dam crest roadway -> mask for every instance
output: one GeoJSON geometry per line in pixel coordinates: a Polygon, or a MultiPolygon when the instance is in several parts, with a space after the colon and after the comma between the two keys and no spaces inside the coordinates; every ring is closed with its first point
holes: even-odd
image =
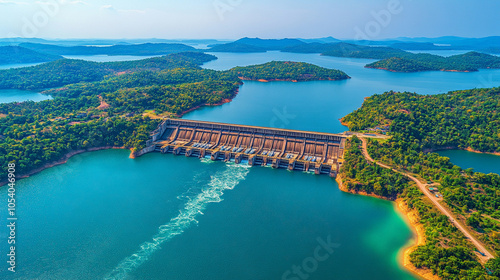
{"type": "Polygon", "coordinates": [[[317,174],[328,174],[332,177],[336,177],[342,161],[346,137],[346,135],[251,126],[177,119],[165,119],[151,135],[151,139],[147,143],[147,148],[138,152],[137,156],[151,152],[172,153],[176,155],[184,155],[189,157],[208,158],[215,161],[233,161],[237,164],[259,165],[264,166],[269,165],[275,168],[281,168],[292,170],[313,172],[317,174]]]}

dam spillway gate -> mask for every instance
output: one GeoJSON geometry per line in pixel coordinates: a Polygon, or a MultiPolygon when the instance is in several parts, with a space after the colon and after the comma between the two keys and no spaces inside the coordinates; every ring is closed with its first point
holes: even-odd
{"type": "Polygon", "coordinates": [[[328,174],[335,178],[341,164],[345,141],[345,135],[261,127],[177,119],[165,119],[152,134],[148,144],[147,152],[172,153],[176,155],[184,155],[190,157],[209,158],[215,161],[233,161],[238,164],[259,165],[269,165],[275,168],[284,168],[289,170],[308,171],[318,174],[328,174]]]}

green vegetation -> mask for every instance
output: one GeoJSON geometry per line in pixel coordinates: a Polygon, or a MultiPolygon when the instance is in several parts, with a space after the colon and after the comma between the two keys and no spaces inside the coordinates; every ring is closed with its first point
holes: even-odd
{"type": "Polygon", "coordinates": [[[62,57],[58,55],[52,55],[38,52],[21,47],[17,46],[5,46],[0,48],[0,64],[12,64],[31,63],[46,62],[61,59],[62,57]]]}
{"type": "Polygon", "coordinates": [[[340,174],[344,186],[348,191],[365,192],[369,194],[373,194],[393,200],[399,196],[408,185],[408,179],[404,176],[400,174],[366,161],[360,149],[361,141],[354,135],[347,143],[344,158],[345,156],[345,161],[342,166],[340,174]]]}
{"type": "Polygon", "coordinates": [[[273,80],[296,81],[327,80],[336,80],[349,79],[350,77],[340,70],[329,69],[306,63],[285,61],[273,61],[265,64],[243,67],[236,67],[230,70],[236,73],[238,77],[247,80],[273,80]]]}
{"type": "Polygon", "coordinates": [[[367,68],[371,68],[382,69],[397,72],[439,71],[461,71],[465,72],[476,71],[480,69],[500,68],[500,57],[474,52],[468,52],[468,53],[446,57],[428,54],[415,54],[407,53],[397,57],[393,57],[379,61],[366,65],[367,68]]]}
{"type": "Polygon", "coordinates": [[[380,95],[374,95],[366,99],[362,107],[343,119],[350,129],[357,131],[372,127],[390,124],[394,135],[400,137],[404,136],[409,138],[414,145],[416,149],[428,150],[443,147],[452,147],[462,149],[470,148],[485,152],[491,152],[500,151],[500,88],[492,88],[490,89],[480,89],[457,91],[444,94],[432,95],[421,95],[414,93],[402,93],[390,92],[380,95]]]}
{"type": "Polygon", "coordinates": [[[374,59],[383,59],[406,54],[406,51],[388,47],[380,47],[364,46],[342,42],[338,43],[322,43],[314,42],[312,43],[306,43],[287,47],[281,50],[284,52],[301,53],[320,53],[326,56],[359,58],[374,59]]]}
{"type": "Polygon", "coordinates": [[[224,52],[243,53],[265,52],[266,52],[266,49],[261,47],[249,45],[248,44],[233,42],[234,43],[229,43],[225,44],[215,45],[208,50],[210,52],[224,52]]]}
{"type": "Polygon", "coordinates": [[[321,54],[326,56],[345,57],[358,58],[377,59],[383,59],[401,55],[407,54],[407,52],[397,49],[386,47],[377,47],[363,46],[345,43],[332,44],[332,48],[327,51],[321,54]]]}
{"type": "MultiPolygon", "coordinates": [[[[451,223],[446,216],[442,215],[423,195],[415,185],[404,176],[391,170],[383,168],[373,163],[368,162],[361,153],[361,141],[354,135],[346,144],[345,161],[342,166],[340,175],[344,185],[348,191],[366,192],[394,200],[398,198],[404,201],[408,208],[414,210],[418,213],[420,223],[424,226],[426,238],[426,244],[418,248],[409,255],[412,262],[417,268],[426,267],[444,279],[496,279],[494,278],[486,278],[486,271],[478,262],[472,253],[473,247],[461,233],[451,223]]],[[[370,154],[374,150],[370,148],[370,154]]]]}
{"type": "MultiPolygon", "coordinates": [[[[477,150],[490,152],[499,151],[500,135],[499,130],[500,88],[492,88],[450,92],[446,94],[424,96],[413,93],[401,93],[389,92],[366,99],[362,107],[344,118],[343,122],[347,124],[351,130],[359,130],[382,125],[390,125],[391,139],[385,142],[370,141],[368,150],[371,156],[378,161],[413,174],[425,181],[439,182],[438,188],[446,204],[471,231],[496,254],[500,254],[500,223],[497,219],[500,215],[500,176],[496,174],[484,174],[475,172],[471,169],[464,170],[450,163],[448,158],[440,156],[436,153],[428,152],[443,147],[450,147],[463,149],[470,148],[477,150]]],[[[418,267],[428,267],[445,279],[489,279],[472,255],[473,248],[463,240],[463,236],[452,227],[445,217],[436,212],[416,188],[406,188],[401,195],[411,208],[418,210],[427,235],[428,243],[411,254],[411,260],[418,267]]],[[[491,260],[488,266],[498,265],[498,260],[491,260]]],[[[361,172],[366,168],[358,167],[355,172],[361,172]]]]}
{"type": "Polygon", "coordinates": [[[281,39],[270,39],[252,38],[244,37],[234,42],[240,44],[245,44],[247,45],[264,49],[267,51],[277,50],[281,50],[285,48],[300,45],[304,43],[303,41],[296,39],[287,39],[289,38],[281,39]]]}
{"type": "Polygon", "coordinates": [[[377,59],[382,59],[382,60],[368,64],[364,67],[370,68],[381,69],[396,72],[442,71],[478,71],[478,69],[496,69],[500,68],[500,59],[499,57],[477,52],[469,52],[464,54],[447,57],[423,53],[415,54],[394,47],[405,47],[409,49],[415,48],[421,49],[425,46],[426,49],[441,49],[430,43],[404,43],[394,44],[393,47],[383,47],[363,46],[346,43],[333,43],[328,44],[322,43],[308,43],[284,48],[282,51],[286,52],[303,53],[319,53],[328,56],[358,58],[377,59]]]}
{"type": "Polygon", "coordinates": [[[216,59],[217,57],[201,53],[180,53],[166,56],[134,61],[113,62],[101,63],[79,60],[64,59],[30,67],[5,70],[0,71],[0,89],[16,89],[31,90],[58,87],[79,82],[86,82],[102,80],[108,75],[145,70],[151,70],[155,71],[160,70],[182,68],[199,68],[202,63],[216,59]]]}
{"type": "Polygon", "coordinates": [[[182,44],[154,43],[123,45],[117,45],[101,47],[93,46],[62,46],[46,44],[30,43],[22,43],[20,46],[36,51],[56,55],[131,55],[146,56],[163,55],[175,53],[196,51],[195,48],[182,44]]]}

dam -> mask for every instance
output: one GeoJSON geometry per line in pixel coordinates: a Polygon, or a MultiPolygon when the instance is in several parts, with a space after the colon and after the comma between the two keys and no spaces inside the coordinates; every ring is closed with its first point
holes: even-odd
{"type": "Polygon", "coordinates": [[[220,123],[175,119],[165,119],[151,135],[151,139],[147,143],[147,148],[139,152],[138,156],[150,152],[172,153],[176,155],[183,155],[188,157],[209,158],[215,161],[233,161],[238,164],[269,166],[291,170],[314,172],[316,174],[328,174],[332,177],[336,177],[341,164],[346,139],[345,135],[303,131],[220,123]]]}

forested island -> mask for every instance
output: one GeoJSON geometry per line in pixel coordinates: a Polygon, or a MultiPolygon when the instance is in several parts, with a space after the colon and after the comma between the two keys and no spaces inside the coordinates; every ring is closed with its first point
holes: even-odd
{"type": "Polygon", "coordinates": [[[124,55],[145,56],[164,55],[173,53],[198,51],[194,48],[185,44],[171,43],[152,43],[132,44],[122,45],[118,44],[110,46],[62,46],[50,44],[30,43],[21,43],[20,46],[29,49],[46,54],[57,55],[124,55]]]}
{"type": "Polygon", "coordinates": [[[216,45],[210,46],[209,52],[241,52],[245,53],[258,52],[275,51],[279,50],[280,51],[288,47],[304,44],[301,40],[295,39],[271,39],[249,38],[245,37],[230,43],[216,45]]]}
{"type": "Polygon", "coordinates": [[[2,46],[0,49],[0,65],[5,64],[14,64],[31,63],[35,63],[52,61],[57,60],[63,57],[59,55],[54,55],[42,53],[25,48],[17,46],[2,46]]]}
{"type": "Polygon", "coordinates": [[[243,81],[237,77],[243,73],[253,73],[253,78],[264,79],[321,80],[347,76],[341,71],[323,68],[304,63],[282,62],[237,68],[226,71],[202,69],[200,65],[217,57],[202,53],[178,53],[144,60],[102,63],[64,59],[35,66],[0,71],[0,89],[48,89],[43,92],[51,95],[55,99],[44,101],[0,104],[0,162],[2,169],[0,176],[6,178],[6,162],[15,162],[20,174],[27,174],[45,166],[49,166],[76,151],[82,151],[103,147],[117,147],[130,148],[137,151],[144,148],[150,132],[154,130],[162,117],[175,117],[195,108],[206,105],[217,105],[230,101],[236,94],[243,81]],[[260,69],[262,74],[255,73],[255,69],[260,69]],[[275,66],[281,71],[273,72],[275,66]]]}
{"type": "Polygon", "coordinates": [[[301,62],[279,61],[273,61],[265,64],[243,67],[236,67],[230,70],[243,80],[268,81],[307,81],[330,80],[338,80],[349,79],[350,77],[342,71],[333,69],[329,69],[306,63],[301,62]]]}
{"type": "Polygon", "coordinates": [[[240,53],[251,53],[264,52],[268,51],[264,48],[256,46],[246,44],[242,43],[235,42],[231,43],[223,44],[213,46],[208,50],[211,52],[221,52],[240,53]]]}
{"type": "Polygon", "coordinates": [[[496,69],[500,68],[500,57],[490,55],[476,52],[468,52],[468,53],[446,57],[435,55],[422,53],[418,54],[407,53],[397,57],[393,57],[372,63],[365,66],[365,67],[370,68],[381,69],[396,72],[409,72],[432,71],[451,71],[468,72],[477,71],[480,69],[496,69]]]}
{"type": "MultiPolygon", "coordinates": [[[[427,96],[414,93],[389,92],[367,98],[361,108],[343,118],[343,122],[353,131],[361,131],[365,129],[389,125],[391,138],[383,141],[368,140],[368,153],[376,160],[428,182],[436,183],[447,207],[498,257],[500,250],[500,175],[478,173],[470,169],[464,170],[450,163],[448,158],[440,156],[432,151],[444,148],[455,148],[473,150],[484,152],[500,152],[500,137],[499,130],[500,88],[457,91],[444,94],[427,96]]],[[[404,201],[408,208],[416,213],[424,231],[426,243],[416,248],[410,255],[411,262],[418,268],[428,268],[443,279],[498,279],[500,275],[500,258],[492,259],[486,264],[486,269],[481,266],[474,254],[474,247],[451,223],[448,218],[436,210],[413,183],[389,170],[368,162],[361,154],[359,140],[355,137],[349,141],[341,176],[347,189],[404,201]]]]}

